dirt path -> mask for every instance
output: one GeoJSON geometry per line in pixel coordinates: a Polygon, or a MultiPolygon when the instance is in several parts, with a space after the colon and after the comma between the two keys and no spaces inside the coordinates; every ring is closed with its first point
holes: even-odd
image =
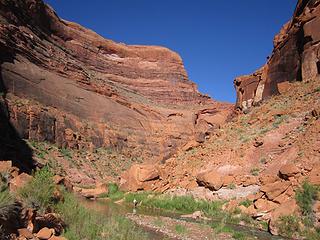
{"type": "Polygon", "coordinates": [[[161,233],[168,238],[163,239],[188,240],[197,240],[201,239],[206,240],[228,240],[233,239],[230,234],[226,233],[222,233],[216,234],[210,226],[198,223],[193,223],[181,220],[174,219],[167,217],[156,217],[143,215],[131,214],[127,214],[127,217],[138,225],[151,230],[161,233]]]}

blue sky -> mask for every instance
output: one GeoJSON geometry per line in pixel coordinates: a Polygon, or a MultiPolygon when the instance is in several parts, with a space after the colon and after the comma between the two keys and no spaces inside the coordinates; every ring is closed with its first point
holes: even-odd
{"type": "Polygon", "coordinates": [[[235,102],[235,92],[233,86],[233,80],[237,75],[249,74],[264,64],[267,56],[272,52],[272,41],[275,34],[279,32],[281,26],[291,18],[296,4],[296,0],[196,0],[99,0],[83,1],[75,0],[44,0],[56,10],[59,16],[67,20],[73,21],[93,30],[106,38],[129,44],[158,45],[167,47],[179,53],[182,57],[190,79],[198,84],[200,92],[208,94],[216,100],[235,102]]]}

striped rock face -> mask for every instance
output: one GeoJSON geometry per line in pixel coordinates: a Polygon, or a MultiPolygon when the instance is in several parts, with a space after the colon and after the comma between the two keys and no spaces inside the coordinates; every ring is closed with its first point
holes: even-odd
{"type": "Polygon", "coordinates": [[[179,147],[218,126],[226,120],[231,112],[232,105],[217,102],[198,92],[196,85],[189,80],[181,58],[178,54],[164,47],[152,46],[130,46],[105,39],[94,32],[74,23],[60,19],[51,7],[44,4],[42,0],[18,0],[10,1],[0,0],[0,51],[1,81],[0,86],[7,104],[4,111],[8,113],[11,122],[21,137],[41,141],[48,141],[64,147],[91,149],[99,147],[112,147],[118,150],[125,151],[153,160],[165,159],[172,155],[179,147]]]}
{"type": "Polygon", "coordinates": [[[320,8],[319,1],[299,0],[292,19],[282,27],[279,34],[274,37],[274,48],[267,62],[263,67],[252,74],[238,77],[234,81],[234,85],[237,92],[237,99],[236,106],[238,109],[245,110],[273,95],[281,93],[288,90],[291,82],[298,81],[307,81],[314,80],[320,73],[320,36],[319,32],[320,22],[320,8]]]}

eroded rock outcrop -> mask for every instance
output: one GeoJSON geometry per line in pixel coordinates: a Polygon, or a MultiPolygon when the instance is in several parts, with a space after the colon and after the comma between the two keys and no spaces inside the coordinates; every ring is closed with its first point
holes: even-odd
{"type": "Polygon", "coordinates": [[[236,108],[245,110],[267,98],[273,95],[281,93],[287,90],[290,82],[299,81],[308,81],[313,79],[320,74],[320,36],[319,32],[320,22],[320,8],[318,0],[299,0],[292,19],[283,26],[279,34],[275,36],[273,43],[274,48],[270,57],[265,65],[254,73],[250,75],[237,77],[234,81],[234,85],[237,92],[237,97],[236,108]]]}
{"type": "Polygon", "coordinates": [[[105,39],[92,31],[77,24],[60,19],[51,7],[44,4],[42,0],[18,0],[10,1],[0,0],[0,46],[1,84],[8,114],[11,122],[21,137],[55,143],[62,147],[82,148],[89,149],[108,146],[120,150],[127,149],[131,153],[151,159],[166,159],[182,145],[213,128],[227,119],[231,111],[230,105],[215,102],[206,96],[199,93],[194,83],[189,80],[180,55],[166,48],[155,46],[130,46],[105,39]]]}

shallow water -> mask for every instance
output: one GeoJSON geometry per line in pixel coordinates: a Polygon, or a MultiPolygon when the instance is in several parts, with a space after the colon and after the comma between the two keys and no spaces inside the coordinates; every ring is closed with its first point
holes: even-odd
{"type": "MultiPolygon", "coordinates": [[[[129,213],[134,213],[142,215],[155,216],[162,216],[192,222],[205,223],[209,224],[213,222],[218,222],[213,220],[208,221],[191,219],[181,218],[181,215],[176,213],[163,210],[159,209],[154,209],[142,207],[141,206],[135,209],[128,204],[122,203],[124,204],[119,204],[106,200],[99,200],[95,201],[87,200],[81,200],[82,204],[88,208],[93,209],[100,212],[105,214],[108,216],[114,216],[119,215],[124,216],[129,213]]],[[[232,228],[237,232],[241,232],[247,235],[255,238],[261,240],[284,240],[284,238],[270,235],[270,233],[253,228],[248,227],[239,225],[235,225],[229,224],[228,226],[232,228]]],[[[150,240],[162,240],[165,236],[161,233],[139,226],[137,226],[147,234],[150,240]]],[[[164,239],[168,239],[167,237],[164,239]]]]}

